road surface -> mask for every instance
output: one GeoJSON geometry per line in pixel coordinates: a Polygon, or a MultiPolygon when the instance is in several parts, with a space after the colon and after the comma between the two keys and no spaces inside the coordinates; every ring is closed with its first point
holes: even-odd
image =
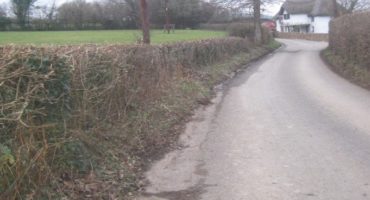
{"type": "Polygon", "coordinates": [[[316,199],[329,200],[353,200],[370,199],[370,92],[352,84],[330,71],[320,59],[319,52],[326,47],[327,43],[298,40],[279,40],[285,45],[272,55],[254,64],[229,83],[219,94],[212,105],[198,110],[193,119],[187,126],[185,133],[180,138],[181,148],[168,154],[165,158],[154,164],[151,170],[146,175],[149,183],[143,196],[138,199],[165,200],[304,200],[316,199]]]}

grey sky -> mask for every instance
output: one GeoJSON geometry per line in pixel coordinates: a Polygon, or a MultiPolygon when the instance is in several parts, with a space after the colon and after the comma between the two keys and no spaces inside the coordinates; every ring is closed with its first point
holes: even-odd
{"type": "MultiPolygon", "coordinates": [[[[268,6],[264,12],[264,14],[269,15],[275,15],[278,11],[280,7],[280,5],[270,5],[272,6],[268,6]]],[[[53,0],[37,0],[37,5],[41,5],[52,4],[53,0]]],[[[56,0],[57,5],[59,5],[65,2],[70,1],[68,0],[56,0]]],[[[9,3],[9,0],[0,0],[0,5],[4,3],[9,3]]],[[[89,1],[95,1],[93,0],[86,0],[89,1]]]]}
{"type": "MultiPolygon", "coordinates": [[[[51,0],[37,0],[37,1],[36,3],[40,5],[52,4],[53,1],[51,0]]],[[[63,3],[69,1],[67,0],[56,0],[57,5],[59,5],[63,3]]],[[[0,4],[5,3],[9,3],[9,0],[0,0],[0,4]]]]}

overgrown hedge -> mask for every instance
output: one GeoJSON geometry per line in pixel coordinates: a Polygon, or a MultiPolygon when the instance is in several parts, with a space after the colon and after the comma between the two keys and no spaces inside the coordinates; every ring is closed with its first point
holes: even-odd
{"type": "Polygon", "coordinates": [[[356,63],[360,65],[365,68],[370,69],[370,12],[365,12],[356,14],[346,15],[332,21],[330,25],[330,49],[336,54],[340,55],[345,59],[356,63]]]}
{"type": "MultiPolygon", "coordinates": [[[[239,22],[241,23],[231,23],[227,28],[227,29],[229,36],[233,37],[237,37],[249,39],[250,41],[254,41],[255,35],[255,31],[254,24],[252,23],[248,23],[244,22],[244,23],[239,22]]],[[[262,28],[262,43],[264,44],[268,44],[272,39],[272,34],[267,28],[263,27],[262,28]]]]}
{"type": "Polygon", "coordinates": [[[111,189],[135,187],[127,184],[134,182],[130,172],[125,170],[135,170],[135,156],[139,155],[144,156],[163,145],[167,145],[168,138],[173,136],[172,130],[176,124],[193,105],[194,99],[203,98],[208,95],[208,91],[203,91],[200,82],[215,81],[211,78],[217,69],[210,69],[206,67],[242,52],[248,52],[255,47],[246,40],[238,38],[226,38],[155,46],[142,46],[136,45],[128,46],[116,45],[106,46],[86,45],[82,46],[36,47],[4,46],[0,48],[0,187],[1,199],[49,199],[53,199],[63,196],[79,199],[74,194],[101,199],[99,191],[104,191],[105,195],[115,193],[111,189]],[[96,173],[109,179],[116,180],[103,182],[95,181],[96,173]],[[84,178],[76,178],[76,174],[86,174],[84,178]],[[103,166],[104,170],[98,171],[103,166]]]}
{"type": "Polygon", "coordinates": [[[330,55],[334,63],[334,66],[338,72],[347,77],[350,78],[363,86],[370,88],[370,17],[370,12],[364,12],[353,14],[345,15],[336,19],[331,21],[330,26],[329,49],[328,55],[330,55]]]}

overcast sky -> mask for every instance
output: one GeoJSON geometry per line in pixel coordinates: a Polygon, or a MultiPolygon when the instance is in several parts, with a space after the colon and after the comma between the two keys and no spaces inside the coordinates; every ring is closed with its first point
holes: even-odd
{"type": "MultiPolygon", "coordinates": [[[[53,1],[51,0],[37,0],[36,4],[39,5],[52,4],[53,1]]],[[[67,0],[56,0],[57,5],[59,5],[63,3],[69,1],[67,0]]],[[[9,3],[10,0],[0,0],[0,4],[5,3],[9,3]]],[[[86,0],[89,1],[93,1],[91,0],[86,0]]]]}
{"type": "MultiPolygon", "coordinates": [[[[264,12],[264,14],[269,15],[275,15],[278,11],[280,7],[279,5],[270,5],[272,6],[268,6],[264,12]]],[[[41,5],[52,4],[53,0],[37,0],[37,5],[41,5]]],[[[65,2],[69,1],[71,0],[56,0],[57,5],[59,5],[65,2]]],[[[0,0],[0,5],[4,3],[9,3],[9,0],[0,0]]],[[[95,1],[93,0],[86,0],[89,1],[95,1]]]]}

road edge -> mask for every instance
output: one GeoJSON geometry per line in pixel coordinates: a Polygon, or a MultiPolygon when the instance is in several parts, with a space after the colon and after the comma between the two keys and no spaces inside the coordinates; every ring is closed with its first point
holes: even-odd
{"type": "MultiPolygon", "coordinates": [[[[163,147],[162,151],[154,155],[154,157],[150,158],[143,168],[139,175],[140,179],[139,183],[140,189],[136,192],[129,196],[129,200],[135,200],[139,197],[143,195],[143,189],[149,184],[145,177],[145,173],[148,172],[155,163],[161,160],[168,154],[175,151],[180,148],[182,148],[179,142],[180,136],[184,134],[186,125],[189,123],[196,113],[194,112],[200,109],[205,109],[213,105],[218,93],[223,92],[224,88],[224,85],[228,84],[232,80],[238,75],[242,73],[247,69],[252,66],[256,63],[262,61],[282,48],[284,45],[274,39],[273,43],[266,46],[260,47],[251,50],[248,54],[254,54],[253,51],[260,51],[261,47],[264,51],[254,57],[244,59],[244,62],[238,63],[235,69],[230,71],[225,77],[220,80],[215,82],[210,89],[211,95],[206,99],[202,99],[202,102],[197,101],[197,104],[189,113],[183,120],[179,121],[177,125],[174,126],[178,127],[175,129],[177,137],[170,137],[175,141],[169,142],[174,144],[168,147],[163,147]]],[[[238,58],[233,57],[225,63],[230,63],[235,64],[233,61],[238,58]]]]}
{"type": "Polygon", "coordinates": [[[359,67],[354,64],[347,61],[346,61],[339,56],[335,55],[328,47],[320,52],[320,57],[321,59],[328,68],[333,72],[342,78],[348,81],[353,84],[358,86],[369,91],[370,91],[370,81],[366,82],[360,78],[355,76],[354,74],[365,74],[365,76],[369,76],[370,78],[370,72],[364,69],[359,68],[359,67]],[[329,58],[332,57],[334,58],[329,58]],[[336,61],[333,60],[335,59],[336,61]]]}

